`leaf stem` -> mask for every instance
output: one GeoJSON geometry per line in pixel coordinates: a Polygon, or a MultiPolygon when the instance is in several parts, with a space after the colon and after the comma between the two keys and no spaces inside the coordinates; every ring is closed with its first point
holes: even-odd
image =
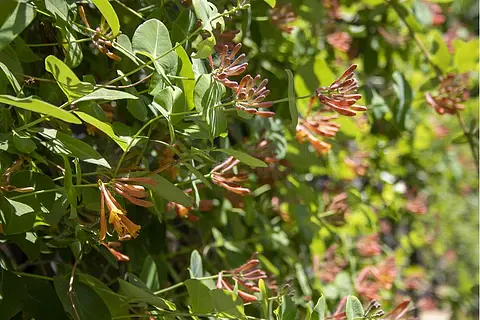
{"type": "MultiPolygon", "coordinates": [[[[172,290],[182,286],[184,285],[184,281],[183,281],[176,284],[166,288],[162,289],[158,291],[154,292],[154,295],[158,295],[172,290]]],[[[205,280],[213,280],[218,278],[218,273],[217,275],[207,276],[208,277],[192,278],[194,279],[202,281],[205,280]]],[[[233,275],[227,274],[222,274],[222,277],[230,277],[233,275]]]]}
{"type": "Polygon", "coordinates": [[[88,42],[93,40],[90,38],[83,38],[81,39],[74,40],[67,42],[50,43],[40,44],[25,44],[29,47],[38,47],[55,46],[67,44],[76,43],[88,42]]]}
{"type": "Polygon", "coordinates": [[[22,272],[18,272],[14,271],[13,273],[17,275],[22,276],[34,278],[40,279],[48,281],[53,281],[53,278],[51,277],[45,276],[34,274],[22,272]]]}
{"type": "MultiPolygon", "coordinates": [[[[295,100],[300,100],[309,98],[314,97],[317,95],[315,94],[312,94],[303,96],[297,97],[295,97],[295,100]]],[[[276,103],[286,102],[290,100],[290,98],[286,97],[288,98],[283,98],[278,100],[272,101],[272,104],[278,104],[276,103]]]]}

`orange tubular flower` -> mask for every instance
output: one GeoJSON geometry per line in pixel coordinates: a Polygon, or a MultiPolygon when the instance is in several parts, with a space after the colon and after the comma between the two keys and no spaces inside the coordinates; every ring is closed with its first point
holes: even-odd
{"type": "Polygon", "coordinates": [[[368,109],[364,106],[360,106],[355,104],[362,96],[357,93],[358,83],[354,76],[354,72],[358,65],[353,64],[345,72],[328,87],[321,87],[316,90],[318,101],[338,113],[347,116],[354,116],[360,111],[365,111],[368,109]]]}
{"type": "Polygon", "coordinates": [[[378,234],[371,234],[373,235],[366,236],[361,238],[357,241],[356,248],[360,255],[365,257],[369,257],[376,256],[381,254],[381,247],[379,242],[379,238],[378,234]]]}
{"type": "Polygon", "coordinates": [[[287,25],[296,20],[295,14],[292,10],[291,4],[285,4],[287,5],[278,6],[270,10],[270,22],[282,31],[289,34],[293,31],[294,27],[287,25]]]}
{"type": "Polygon", "coordinates": [[[299,122],[296,128],[296,137],[298,141],[302,143],[307,141],[313,146],[317,153],[317,154],[322,155],[326,154],[330,151],[331,145],[319,139],[317,136],[330,137],[334,137],[338,131],[341,125],[330,121],[339,117],[335,115],[331,116],[321,116],[318,114],[308,118],[307,119],[299,118],[299,122]]]}
{"type": "Polygon", "coordinates": [[[351,35],[346,32],[336,32],[329,34],[327,37],[327,42],[335,48],[343,52],[347,52],[349,51],[352,40],[351,35]]]}
{"type": "Polygon", "coordinates": [[[234,81],[229,80],[228,77],[233,76],[237,76],[241,74],[246,70],[248,63],[244,62],[245,58],[245,54],[242,54],[236,58],[235,57],[241,48],[243,46],[239,43],[234,47],[230,53],[227,51],[229,50],[228,45],[224,45],[222,50],[220,54],[220,59],[219,66],[213,71],[213,75],[216,80],[222,83],[227,87],[235,89],[238,87],[238,83],[234,81]]]}
{"type": "Polygon", "coordinates": [[[468,81],[468,74],[461,74],[459,75],[450,73],[441,81],[437,96],[430,93],[426,93],[425,96],[427,103],[434,108],[437,113],[441,115],[446,114],[456,114],[460,110],[464,110],[464,105],[460,103],[468,100],[469,96],[467,87],[468,81]]]}
{"type": "Polygon", "coordinates": [[[226,173],[230,170],[237,165],[240,161],[232,157],[230,157],[222,163],[214,168],[211,172],[211,178],[214,183],[234,193],[241,195],[245,195],[250,193],[251,191],[247,188],[242,187],[239,183],[247,181],[248,177],[247,173],[238,173],[240,174],[226,173]]]}
{"type": "Polygon", "coordinates": [[[256,86],[255,86],[261,79],[260,75],[258,75],[254,78],[250,75],[245,75],[242,79],[236,88],[236,92],[235,107],[240,110],[244,111],[251,114],[255,114],[262,117],[273,117],[276,113],[269,111],[262,111],[257,108],[268,108],[272,106],[272,102],[265,102],[263,101],[270,92],[266,87],[269,79],[264,79],[256,86]]]}
{"type": "Polygon", "coordinates": [[[100,226],[100,233],[99,231],[100,240],[104,240],[106,235],[107,229],[105,214],[105,209],[104,205],[106,204],[107,208],[109,211],[109,223],[112,224],[115,230],[118,234],[120,238],[124,238],[130,236],[136,237],[141,227],[135,224],[127,218],[126,213],[127,211],[123,208],[120,205],[110,192],[106,189],[105,184],[101,181],[99,181],[99,186],[101,194],[100,226]]]}

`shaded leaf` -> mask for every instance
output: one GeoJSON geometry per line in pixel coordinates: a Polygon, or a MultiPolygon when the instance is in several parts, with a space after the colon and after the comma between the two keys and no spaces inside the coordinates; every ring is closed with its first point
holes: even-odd
{"type": "Polygon", "coordinates": [[[8,16],[0,27],[0,51],[4,48],[18,36],[33,20],[35,18],[36,12],[34,5],[30,3],[17,1],[13,0],[4,0],[2,3],[2,11],[5,10],[3,14],[8,16]]]}
{"type": "Polygon", "coordinates": [[[190,260],[190,264],[189,268],[190,278],[195,279],[193,278],[198,278],[203,277],[203,267],[201,255],[199,254],[197,250],[195,250],[191,253],[190,260]]]}
{"type": "Polygon", "coordinates": [[[214,303],[210,294],[210,289],[204,284],[200,281],[195,279],[187,279],[184,283],[187,288],[189,294],[190,300],[190,304],[192,312],[202,314],[208,314],[214,310],[214,303]]]}
{"type": "Polygon", "coordinates": [[[185,194],[184,192],[169,181],[161,176],[157,175],[150,176],[158,183],[154,186],[147,186],[151,191],[157,195],[169,201],[175,202],[187,207],[192,207],[193,203],[192,199],[185,194]]]}
{"type": "Polygon", "coordinates": [[[116,135],[112,127],[109,123],[103,122],[92,116],[83,112],[75,111],[75,114],[79,116],[82,120],[92,125],[98,129],[103,132],[115,141],[120,147],[123,151],[127,150],[128,145],[126,141],[116,135]]]}
{"type": "Polygon", "coordinates": [[[210,291],[210,295],[213,301],[216,310],[219,316],[232,319],[245,319],[244,309],[242,300],[236,295],[232,292],[220,289],[214,289],[210,291]]]}
{"type": "Polygon", "coordinates": [[[298,112],[296,104],[295,93],[294,78],[292,72],[288,69],[286,69],[287,74],[288,78],[288,97],[289,109],[292,122],[292,127],[295,129],[298,123],[298,112]]]}
{"type": "Polygon", "coordinates": [[[244,152],[232,149],[216,149],[212,151],[217,151],[222,152],[234,157],[244,163],[252,167],[267,167],[266,163],[244,152]]]}

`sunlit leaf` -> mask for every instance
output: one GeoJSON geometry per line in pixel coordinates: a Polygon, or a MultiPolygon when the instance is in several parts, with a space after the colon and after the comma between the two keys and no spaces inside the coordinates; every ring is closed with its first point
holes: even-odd
{"type": "Polygon", "coordinates": [[[120,31],[120,23],[118,17],[109,1],[107,0],[91,0],[94,4],[99,10],[105,18],[111,29],[113,34],[113,37],[117,36],[120,31]]]}

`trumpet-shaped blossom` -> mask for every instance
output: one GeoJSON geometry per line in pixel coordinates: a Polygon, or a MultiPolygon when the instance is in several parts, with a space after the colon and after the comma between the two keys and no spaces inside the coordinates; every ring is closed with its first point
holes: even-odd
{"type": "Polygon", "coordinates": [[[235,167],[240,161],[233,157],[229,157],[229,158],[214,168],[211,172],[211,178],[214,183],[234,193],[241,195],[245,195],[250,193],[249,189],[241,186],[241,183],[248,180],[248,173],[237,173],[239,174],[231,173],[226,173],[235,167]]]}

